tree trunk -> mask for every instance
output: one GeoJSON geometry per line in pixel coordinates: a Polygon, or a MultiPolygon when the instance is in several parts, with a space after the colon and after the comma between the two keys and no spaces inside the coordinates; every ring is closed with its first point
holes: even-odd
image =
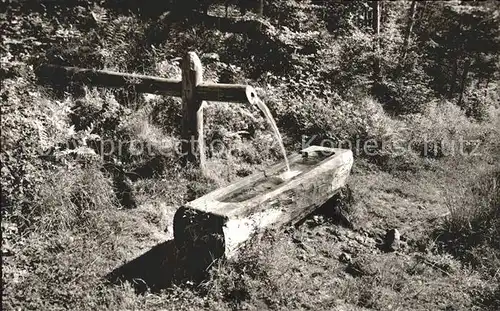
{"type": "Polygon", "coordinates": [[[259,3],[258,9],[257,12],[260,17],[263,17],[264,5],[264,0],[260,0],[259,3]]]}
{"type": "Polygon", "coordinates": [[[365,6],[363,12],[363,27],[369,27],[370,23],[369,18],[369,11],[368,6],[365,6]]]}
{"type": "Polygon", "coordinates": [[[378,84],[381,80],[380,54],[380,1],[372,1],[373,17],[372,24],[374,35],[374,52],[373,71],[374,85],[378,84]]]}
{"type": "Polygon", "coordinates": [[[455,87],[455,83],[457,78],[458,72],[458,57],[455,57],[454,63],[452,76],[449,84],[448,97],[450,99],[452,98],[454,93],[455,87]]]}
{"type": "Polygon", "coordinates": [[[470,70],[470,66],[472,65],[472,60],[470,59],[468,59],[465,64],[464,67],[460,83],[460,91],[458,103],[458,106],[462,107],[463,96],[466,88],[467,82],[467,77],[470,70]]]}
{"type": "Polygon", "coordinates": [[[409,47],[412,30],[414,26],[415,22],[416,10],[418,3],[416,0],[413,0],[410,7],[408,23],[405,33],[404,41],[403,45],[401,58],[399,64],[401,67],[406,57],[409,47]]]}

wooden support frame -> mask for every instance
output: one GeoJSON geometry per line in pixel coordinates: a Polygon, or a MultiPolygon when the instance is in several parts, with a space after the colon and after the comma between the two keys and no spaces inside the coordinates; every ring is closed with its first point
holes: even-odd
{"type": "Polygon", "coordinates": [[[185,164],[190,163],[197,165],[203,169],[205,164],[205,154],[203,130],[203,101],[214,101],[252,104],[257,95],[255,89],[249,85],[231,84],[203,83],[203,68],[199,57],[193,52],[187,52],[184,56],[181,63],[182,75],[182,80],[168,79],[152,76],[116,72],[104,70],[98,70],[52,65],[42,65],[34,71],[41,82],[58,85],[81,84],[103,87],[131,89],[139,93],[148,93],[181,97],[183,104],[183,117],[181,126],[182,152],[182,159],[185,164]]]}

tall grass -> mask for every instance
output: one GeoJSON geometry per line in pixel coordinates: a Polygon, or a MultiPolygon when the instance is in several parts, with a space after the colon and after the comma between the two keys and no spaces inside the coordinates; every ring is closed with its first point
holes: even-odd
{"type": "Polygon", "coordinates": [[[444,223],[441,229],[441,235],[440,239],[449,251],[474,267],[489,273],[495,277],[500,277],[500,167],[499,167],[473,179],[471,183],[464,187],[459,193],[455,193],[448,200],[449,216],[444,223]]]}

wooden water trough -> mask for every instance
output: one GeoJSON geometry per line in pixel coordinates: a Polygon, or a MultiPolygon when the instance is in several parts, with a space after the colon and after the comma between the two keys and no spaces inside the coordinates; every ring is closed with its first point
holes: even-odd
{"type": "Polygon", "coordinates": [[[174,230],[175,242],[178,247],[197,259],[202,268],[209,266],[214,260],[235,255],[238,249],[255,234],[266,228],[276,228],[299,221],[334,195],[345,185],[353,163],[353,155],[351,150],[311,146],[291,156],[290,159],[291,171],[296,173],[292,178],[284,179],[280,177],[286,168],[284,161],[262,172],[256,173],[226,187],[221,188],[186,204],[177,211],[174,218],[174,230]]]}

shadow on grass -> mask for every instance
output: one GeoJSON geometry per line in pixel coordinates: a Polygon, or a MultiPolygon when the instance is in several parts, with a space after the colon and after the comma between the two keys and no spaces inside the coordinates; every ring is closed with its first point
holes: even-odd
{"type": "Polygon", "coordinates": [[[114,270],[106,276],[106,280],[113,284],[117,285],[127,281],[134,286],[137,293],[143,293],[149,290],[154,292],[171,285],[174,281],[178,264],[178,252],[172,239],[163,243],[157,245],[147,252],[131,261],[122,265],[114,270]]]}
{"type": "Polygon", "coordinates": [[[147,252],[117,268],[104,277],[109,284],[119,285],[125,282],[129,282],[134,288],[137,294],[142,294],[149,291],[154,293],[172,286],[190,281],[196,284],[204,280],[208,275],[207,271],[199,269],[198,261],[196,256],[187,256],[177,249],[174,240],[170,240],[155,246],[147,252]]]}
{"type": "Polygon", "coordinates": [[[300,226],[306,223],[310,226],[316,226],[315,222],[310,222],[310,220],[314,219],[314,216],[322,216],[324,217],[334,224],[343,226],[350,229],[354,229],[354,225],[349,218],[350,208],[354,203],[352,191],[349,186],[347,186],[340,189],[339,191],[311,213],[304,218],[299,221],[295,224],[296,227],[300,226]]]}

